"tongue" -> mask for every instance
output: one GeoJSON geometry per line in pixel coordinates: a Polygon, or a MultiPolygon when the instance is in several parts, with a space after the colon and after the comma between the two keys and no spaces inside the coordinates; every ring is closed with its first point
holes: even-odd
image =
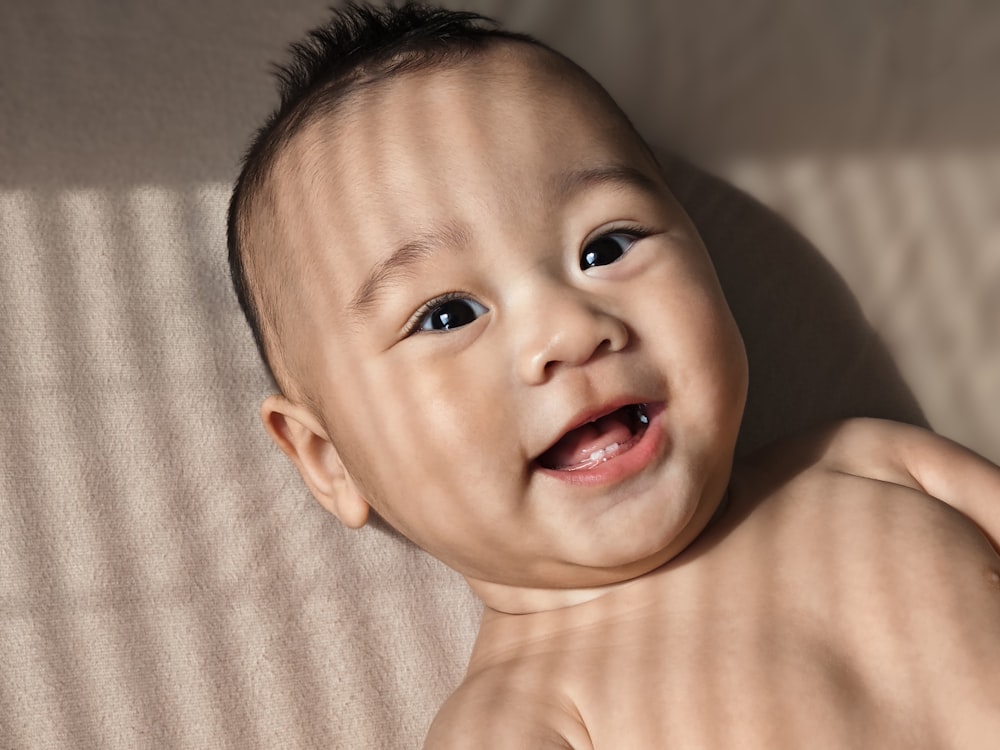
{"type": "Polygon", "coordinates": [[[571,431],[539,458],[542,464],[552,469],[564,469],[588,460],[592,454],[614,443],[623,444],[633,436],[627,415],[621,409],[571,431]]]}

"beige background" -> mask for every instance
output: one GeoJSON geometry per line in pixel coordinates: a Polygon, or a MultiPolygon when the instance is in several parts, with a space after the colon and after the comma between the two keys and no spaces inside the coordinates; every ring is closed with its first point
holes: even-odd
{"type": "MultiPolygon", "coordinates": [[[[241,149],[275,99],[267,72],[286,44],[325,17],[324,3],[24,1],[0,5],[0,388],[4,427],[0,457],[0,748],[414,747],[436,707],[459,678],[475,628],[478,607],[454,575],[383,529],[347,533],[317,507],[257,427],[256,406],[269,388],[227,284],[222,215],[241,149]]],[[[782,212],[820,253],[754,203],[680,164],[670,171],[713,252],[751,350],[753,388],[741,450],[823,418],[860,413],[921,419],[885,354],[888,350],[933,427],[1000,461],[1000,47],[1000,4],[981,2],[588,2],[467,2],[462,6],[495,14],[513,28],[534,33],[584,64],[608,87],[657,149],[674,147],[782,212]]]]}

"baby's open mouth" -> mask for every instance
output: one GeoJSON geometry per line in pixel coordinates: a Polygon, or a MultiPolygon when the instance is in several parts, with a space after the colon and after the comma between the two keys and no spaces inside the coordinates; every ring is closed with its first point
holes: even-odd
{"type": "Polygon", "coordinates": [[[620,408],[570,431],[538,458],[538,464],[547,469],[563,471],[576,471],[592,468],[631,448],[641,439],[649,423],[646,404],[632,404],[620,408]]]}

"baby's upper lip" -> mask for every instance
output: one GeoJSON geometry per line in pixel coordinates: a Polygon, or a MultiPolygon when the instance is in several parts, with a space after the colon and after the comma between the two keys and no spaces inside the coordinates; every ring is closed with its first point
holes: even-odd
{"type": "Polygon", "coordinates": [[[591,406],[583,408],[571,417],[561,430],[534,459],[536,461],[572,431],[589,423],[597,420],[616,411],[620,408],[634,404],[648,404],[649,400],[639,396],[627,395],[605,402],[598,406],[591,406]]]}

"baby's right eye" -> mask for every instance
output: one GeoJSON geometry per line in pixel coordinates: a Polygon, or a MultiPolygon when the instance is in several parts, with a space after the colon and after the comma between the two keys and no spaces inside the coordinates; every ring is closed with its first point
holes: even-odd
{"type": "Polygon", "coordinates": [[[416,315],[416,321],[408,333],[425,332],[441,332],[453,330],[469,324],[488,312],[487,308],[475,300],[456,294],[449,294],[426,303],[416,315]]]}

